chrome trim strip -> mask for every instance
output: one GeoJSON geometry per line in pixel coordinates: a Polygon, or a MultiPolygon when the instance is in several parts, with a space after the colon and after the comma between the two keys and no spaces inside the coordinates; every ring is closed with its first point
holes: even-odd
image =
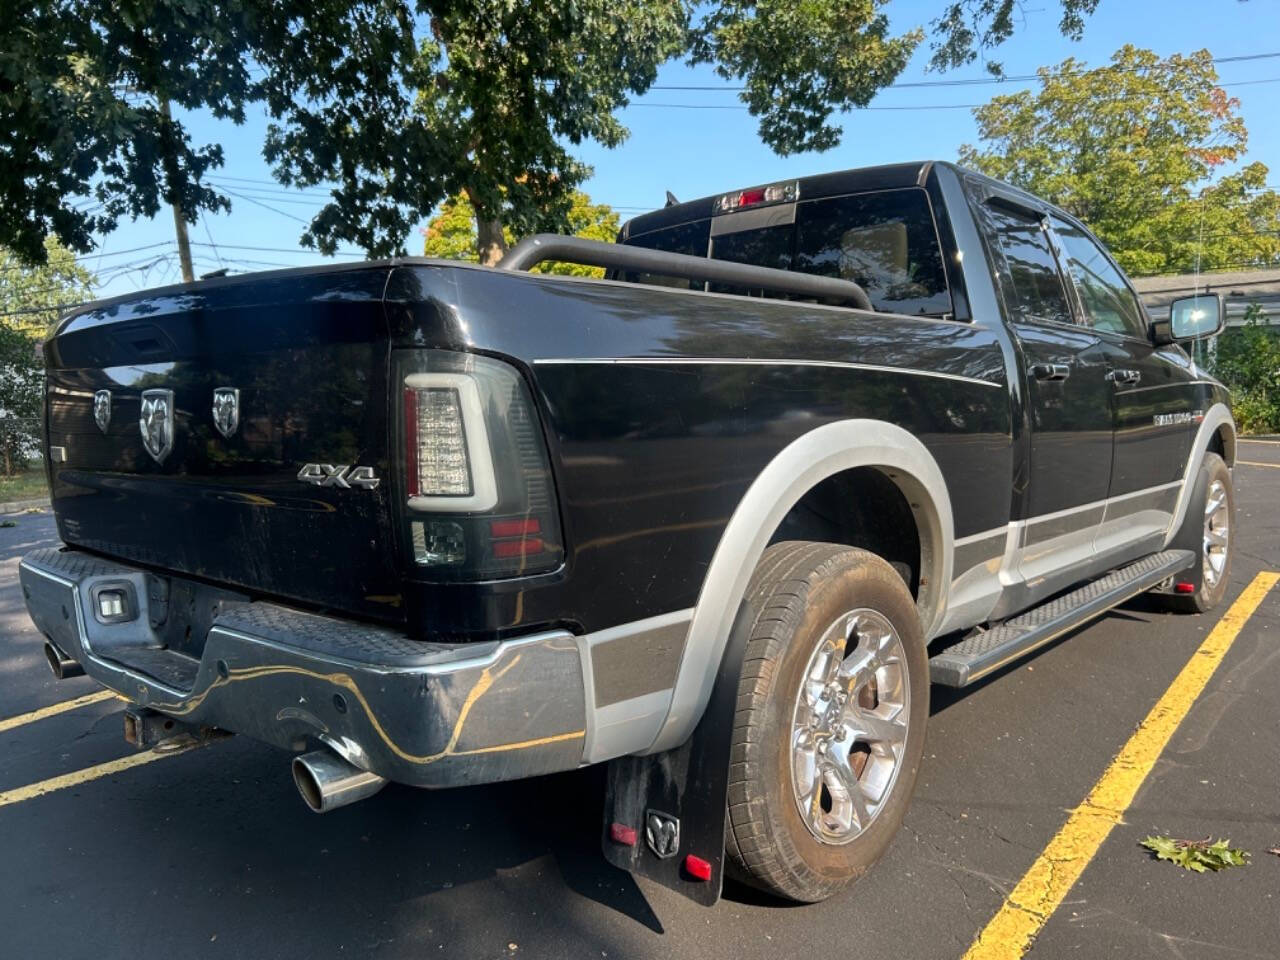
{"type": "Polygon", "coordinates": [[[605,364],[662,366],[668,365],[751,366],[792,366],[858,370],[870,372],[891,373],[918,376],[974,384],[988,387],[1003,388],[1004,384],[988,380],[956,374],[912,368],[853,362],[810,360],[783,358],[779,359],[751,358],[641,357],[629,358],[596,357],[592,358],[543,358],[532,361],[536,365],[601,365],[605,364]]]}
{"type": "Polygon", "coordinates": [[[1125,395],[1161,389],[1182,388],[1194,385],[1220,386],[1219,381],[1208,379],[1196,379],[1194,380],[1180,380],[1116,391],[1115,395],[1125,395]]]}

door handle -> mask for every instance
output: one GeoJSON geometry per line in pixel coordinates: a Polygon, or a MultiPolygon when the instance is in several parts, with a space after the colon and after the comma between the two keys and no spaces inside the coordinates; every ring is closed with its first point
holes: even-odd
{"type": "Polygon", "coordinates": [[[1067,379],[1071,373],[1069,365],[1063,364],[1037,363],[1031,366],[1031,372],[1036,379],[1042,381],[1062,381],[1067,379]]]}
{"type": "Polygon", "coordinates": [[[1106,375],[1106,379],[1117,386],[1131,385],[1136,384],[1141,381],[1141,371],[1132,369],[1115,369],[1110,371],[1106,375]]]}

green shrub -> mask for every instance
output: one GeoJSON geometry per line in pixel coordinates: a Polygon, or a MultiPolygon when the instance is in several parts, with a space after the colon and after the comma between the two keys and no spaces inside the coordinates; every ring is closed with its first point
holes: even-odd
{"type": "Polygon", "coordinates": [[[1244,325],[1226,330],[1218,339],[1209,366],[1214,375],[1231,390],[1233,414],[1240,430],[1245,433],[1263,433],[1280,432],[1280,325],[1272,325],[1271,319],[1256,301],[1247,307],[1244,325]]]}

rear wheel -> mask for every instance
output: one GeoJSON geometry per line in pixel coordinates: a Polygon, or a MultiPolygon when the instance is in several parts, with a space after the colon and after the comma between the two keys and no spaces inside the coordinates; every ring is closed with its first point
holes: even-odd
{"type": "Polygon", "coordinates": [[[1195,592],[1188,594],[1159,594],[1164,607],[1178,612],[1203,613],[1215,608],[1224,598],[1230,573],[1234,506],[1230,469],[1218,454],[1210,452],[1205,455],[1196,489],[1204,492],[1189,507],[1183,527],[1175,541],[1198,549],[1199,583],[1195,592]]]}
{"type": "Polygon", "coordinates": [[[747,591],[758,612],[748,644],[739,690],[731,759],[727,848],[733,874],[751,884],[794,901],[824,900],[866,871],[885,852],[905,815],[922,755],[929,694],[928,668],[921,628],[913,599],[898,571],[869,552],[831,544],[787,541],[768,548],[747,591]]]}

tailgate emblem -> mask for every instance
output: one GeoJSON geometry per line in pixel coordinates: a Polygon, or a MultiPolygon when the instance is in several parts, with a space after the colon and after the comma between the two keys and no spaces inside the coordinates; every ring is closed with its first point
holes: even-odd
{"type": "Polygon", "coordinates": [[[239,389],[230,387],[220,387],[213,391],[212,413],[215,425],[219,432],[226,438],[230,438],[236,431],[239,421],[239,389]]]}
{"type": "Polygon", "coordinates": [[[102,433],[106,434],[111,419],[112,407],[112,396],[110,390],[99,390],[94,394],[93,405],[94,420],[102,433]]]}
{"type": "Polygon", "coordinates": [[[173,390],[153,389],[142,392],[139,424],[144,446],[148,452],[157,463],[162,463],[172,449],[174,438],[173,407],[173,390]]]}
{"type": "Polygon", "coordinates": [[[348,489],[354,487],[371,490],[376,489],[380,483],[380,479],[375,474],[373,468],[366,466],[337,465],[309,463],[302,466],[297,475],[298,480],[318,486],[348,489]]]}

